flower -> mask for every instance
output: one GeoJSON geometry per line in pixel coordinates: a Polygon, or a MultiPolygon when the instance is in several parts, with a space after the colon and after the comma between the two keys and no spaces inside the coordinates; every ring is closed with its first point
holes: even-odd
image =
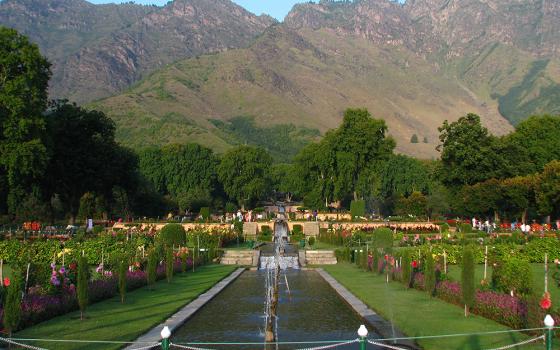
{"type": "Polygon", "coordinates": [[[418,267],[418,263],[415,259],[414,261],[412,261],[411,265],[413,268],[417,268],[418,267]]]}
{"type": "Polygon", "coordinates": [[[4,286],[10,286],[11,281],[10,280],[8,277],[5,277],[3,281],[4,286]]]}
{"type": "Polygon", "coordinates": [[[51,263],[50,267],[51,265],[51,269],[55,269],[56,268],[56,264],[55,263],[51,263]]]}
{"type": "Polygon", "coordinates": [[[539,303],[541,308],[544,310],[548,310],[552,305],[551,299],[550,297],[550,293],[546,292],[545,292],[542,298],[539,303]]]}
{"type": "Polygon", "coordinates": [[[76,270],[77,266],[78,265],[74,262],[73,262],[69,264],[69,268],[72,270],[76,270]]]}
{"type": "Polygon", "coordinates": [[[63,267],[65,266],[62,266],[59,271],[60,274],[64,274],[66,271],[67,270],[63,267]]]}

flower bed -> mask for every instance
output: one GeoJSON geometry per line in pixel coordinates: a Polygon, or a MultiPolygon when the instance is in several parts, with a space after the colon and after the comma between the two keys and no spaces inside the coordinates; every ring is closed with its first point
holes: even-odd
{"type": "MultiPolygon", "coordinates": [[[[78,309],[78,304],[76,295],[76,291],[72,284],[66,288],[61,289],[57,295],[40,294],[42,290],[30,288],[30,292],[22,299],[22,311],[20,329],[29,327],[36,324],[78,309]]],[[[111,298],[118,294],[118,276],[111,274],[106,274],[105,276],[88,282],[89,303],[94,303],[111,298]]],[[[130,291],[143,287],[147,284],[146,274],[143,270],[127,271],[127,290],[130,291]]],[[[165,279],[165,265],[159,264],[156,271],[157,280],[165,279]]],[[[181,262],[177,260],[174,263],[174,272],[180,272],[182,269],[181,262]]],[[[192,261],[188,260],[187,267],[192,267],[192,261]]],[[[0,307],[0,321],[4,310],[0,307]]]]}

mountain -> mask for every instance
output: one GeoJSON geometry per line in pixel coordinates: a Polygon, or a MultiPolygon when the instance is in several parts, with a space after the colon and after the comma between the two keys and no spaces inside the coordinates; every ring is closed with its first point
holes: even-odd
{"type": "Polygon", "coordinates": [[[83,0],[4,0],[0,5],[0,24],[17,29],[38,44],[53,64],[53,76],[50,93],[52,97],[63,97],[80,103],[108,96],[121,91],[147,74],[177,60],[202,54],[219,52],[246,46],[275,20],[265,16],[256,16],[228,0],[176,0],[163,7],[137,5],[133,3],[118,5],[95,5],[83,0]]]}
{"type": "Polygon", "coordinates": [[[119,140],[133,147],[189,141],[200,142],[221,152],[236,144],[251,143],[266,147],[281,160],[289,159],[300,146],[339,125],[345,108],[366,106],[375,117],[385,119],[398,143],[398,151],[424,158],[437,157],[438,128],[445,119],[454,120],[470,111],[481,115],[484,124],[494,133],[500,135],[511,131],[516,123],[533,114],[560,114],[560,3],[556,0],[407,0],[405,4],[386,0],[324,0],[296,5],[281,24],[265,16],[254,16],[228,0],[176,0],[163,7],[148,7],[131,4],[98,6],[79,0],[4,0],[0,5],[0,23],[13,26],[30,35],[56,64],[51,94],[84,102],[97,100],[89,105],[107,112],[117,123],[119,140]],[[410,143],[414,134],[428,142],[410,143]]]}

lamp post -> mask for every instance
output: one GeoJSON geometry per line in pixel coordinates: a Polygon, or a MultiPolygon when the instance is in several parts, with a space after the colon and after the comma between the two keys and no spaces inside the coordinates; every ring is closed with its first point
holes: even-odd
{"type": "Polygon", "coordinates": [[[161,334],[162,340],[161,342],[162,350],[169,350],[170,348],[170,342],[169,338],[171,335],[171,333],[167,325],[162,329],[161,334]]]}
{"type": "Polygon", "coordinates": [[[544,320],[544,323],[547,329],[546,330],[545,336],[546,344],[546,350],[552,350],[553,346],[552,344],[554,324],[555,324],[554,320],[551,316],[551,315],[547,314],[544,320]]]}
{"type": "Polygon", "coordinates": [[[361,350],[366,350],[367,344],[367,339],[368,331],[365,325],[361,325],[358,330],[359,340],[360,347],[358,348],[361,350]]]}

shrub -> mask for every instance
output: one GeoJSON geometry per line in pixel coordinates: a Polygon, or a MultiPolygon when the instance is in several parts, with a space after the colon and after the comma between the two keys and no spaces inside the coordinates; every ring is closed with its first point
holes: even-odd
{"type": "Polygon", "coordinates": [[[7,287],[7,293],[4,306],[4,313],[3,318],[4,326],[8,332],[11,337],[13,331],[16,331],[19,325],[21,318],[21,288],[18,276],[12,279],[10,286],[7,287]]]}
{"type": "Polygon", "coordinates": [[[496,262],[496,266],[494,266],[492,277],[492,283],[493,287],[505,293],[514,292],[512,293],[523,295],[529,295],[532,291],[532,280],[531,266],[527,260],[514,256],[510,255],[505,257],[500,261],[496,262]]]}
{"type": "Polygon", "coordinates": [[[83,320],[84,313],[89,301],[88,296],[89,266],[85,257],[80,255],[78,262],[77,288],[77,294],[78,302],[80,310],[80,319],[83,320]]]}
{"type": "Polygon", "coordinates": [[[315,244],[315,240],[316,240],[314,236],[311,236],[310,238],[309,236],[308,243],[311,247],[312,246],[315,244]]]}
{"type": "Polygon", "coordinates": [[[210,208],[208,207],[202,207],[200,210],[200,215],[203,219],[205,221],[209,219],[210,217],[210,208]]]}
{"type": "Polygon", "coordinates": [[[442,233],[446,233],[449,232],[450,227],[449,224],[445,223],[441,223],[443,224],[440,224],[440,228],[442,233]]]}
{"type": "Polygon", "coordinates": [[[154,285],[156,281],[157,265],[157,256],[156,251],[152,249],[149,254],[148,257],[147,271],[146,275],[147,281],[148,286],[153,289],[153,285],[154,285]]]}
{"type": "Polygon", "coordinates": [[[465,247],[463,252],[462,263],[461,281],[462,293],[462,301],[465,307],[465,316],[468,316],[469,309],[473,307],[475,302],[475,284],[474,277],[475,267],[474,256],[471,247],[465,247]]]}
{"type": "Polygon", "coordinates": [[[179,245],[184,245],[186,240],[186,233],[182,225],[178,224],[168,224],[163,227],[160,233],[160,238],[163,243],[168,246],[179,245]]]}
{"type": "Polygon", "coordinates": [[[173,270],[174,262],[173,249],[169,246],[166,250],[165,260],[166,266],[166,274],[167,282],[170,283],[173,277],[173,270]]]}
{"type": "Polygon", "coordinates": [[[353,200],[350,205],[350,209],[351,215],[353,218],[360,217],[364,217],[365,215],[365,209],[366,205],[364,200],[353,200]]]}
{"type": "Polygon", "coordinates": [[[408,288],[410,287],[412,268],[411,263],[412,265],[412,263],[409,250],[405,250],[402,257],[402,281],[404,285],[408,288]]]}
{"type": "Polygon", "coordinates": [[[124,303],[126,291],[127,289],[127,272],[128,268],[127,264],[126,259],[121,259],[119,266],[118,276],[119,280],[119,291],[121,299],[121,303],[124,303]]]}
{"type": "Polygon", "coordinates": [[[475,231],[470,224],[465,223],[461,223],[457,225],[457,231],[463,233],[474,233],[475,231]]]}
{"type": "Polygon", "coordinates": [[[382,249],[386,251],[390,251],[393,245],[393,232],[388,228],[379,228],[374,231],[373,239],[373,243],[375,248],[382,249]]]}
{"type": "Polygon", "coordinates": [[[227,204],[226,202],[225,209],[226,213],[233,213],[237,211],[237,207],[234,203],[228,202],[227,204]]]}
{"type": "Polygon", "coordinates": [[[295,235],[301,234],[303,233],[303,229],[302,225],[296,224],[297,225],[293,225],[292,234],[295,235]]]}
{"type": "Polygon", "coordinates": [[[435,292],[436,284],[435,264],[434,259],[432,254],[427,254],[425,259],[424,268],[424,286],[427,293],[431,296],[433,296],[435,292]]]}

